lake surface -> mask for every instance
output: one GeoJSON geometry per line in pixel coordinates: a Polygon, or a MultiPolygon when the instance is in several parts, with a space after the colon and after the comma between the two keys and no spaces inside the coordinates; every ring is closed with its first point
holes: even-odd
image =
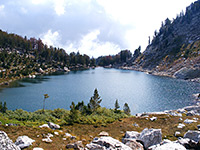
{"type": "Polygon", "coordinates": [[[114,108],[115,99],[118,99],[120,105],[120,109],[123,109],[124,103],[128,103],[132,114],[144,112],[160,111],[180,108],[195,103],[192,94],[200,92],[200,84],[191,82],[164,77],[149,75],[142,72],[127,70],[97,68],[83,71],[73,71],[67,74],[61,75],[44,76],[34,79],[26,79],[15,82],[15,86],[11,88],[5,88],[0,91],[0,101],[6,101],[9,109],[13,110],[21,108],[28,111],[34,111],[42,108],[43,99],[43,95],[47,93],[50,97],[46,100],[46,104],[45,108],[48,109],[63,108],[68,109],[73,100],[76,104],[82,100],[86,103],[89,103],[90,98],[93,94],[95,88],[97,88],[102,99],[101,107],[114,108]]]}

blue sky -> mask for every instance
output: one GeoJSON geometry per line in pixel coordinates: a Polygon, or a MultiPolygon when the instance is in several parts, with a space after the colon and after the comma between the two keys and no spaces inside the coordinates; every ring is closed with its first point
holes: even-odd
{"type": "Polygon", "coordinates": [[[24,36],[41,38],[45,44],[52,45],[58,47],[64,48],[68,53],[73,51],[82,53],[96,57],[103,55],[115,54],[124,49],[130,49],[132,52],[141,45],[143,51],[145,49],[148,43],[148,37],[153,37],[154,31],[159,29],[162,21],[164,21],[167,17],[170,19],[175,18],[181,11],[185,11],[186,7],[190,5],[195,0],[170,0],[166,1],[162,0],[118,0],[0,0],[0,29],[1,29],[10,33],[15,33],[24,36]]]}

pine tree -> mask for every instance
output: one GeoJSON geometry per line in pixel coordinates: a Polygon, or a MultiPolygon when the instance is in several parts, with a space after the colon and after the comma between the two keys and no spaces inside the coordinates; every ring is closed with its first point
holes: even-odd
{"type": "Polygon", "coordinates": [[[96,88],[94,91],[94,95],[92,96],[88,105],[88,106],[93,112],[97,110],[97,108],[101,107],[100,106],[100,104],[102,100],[99,95],[98,92],[98,91],[96,88]]]}
{"type": "Polygon", "coordinates": [[[7,107],[7,105],[5,101],[2,109],[3,114],[4,113],[6,113],[7,107]]]}
{"type": "Polygon", "coordinates": [[[43,107],[43,112],[44,114],[45,104],[45,100],[50,97],[49,96],[48,94],[44,94],[43,107]]]}
{"type": "Polygon", "coordinates": [[[116,99],[115,104],[115,111],[117,111],[120,107],[118,101],[118,99],[116,99]]]}
{"type": "Polygon", "coordinates": [[[131,112],[129,107],[127,103],[125,103],[123,109],[125,114],[130,115],[130,111],[131,112]]]}
{"type": "Polygon", "coordinates": [[[3,112],[3,106],[1,101],[0,104],[0,112],[3,112]]]}

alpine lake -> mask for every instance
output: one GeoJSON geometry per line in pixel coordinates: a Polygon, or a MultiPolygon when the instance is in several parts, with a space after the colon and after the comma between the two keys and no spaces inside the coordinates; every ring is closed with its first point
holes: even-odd
{"type": "Polygon", "coordinates": [[[39,109],[42,109],[43,105],[44,93],[49,95],[45,102],[45,109],[54,109],[59,108],[70,109],[72,101],[76,103],[83,101],[87,104],[93,94],[95,88],[97,88],[102,99],[101,106],[108,108],[113,108],[117,98],[120,105],[120,109],[123,109],[124,103],[128,103],[132,114],[147,112],[151,112],[168,110],[181,108],[196,103],[192,94],[200,93],[200,84],[198,83],[175,79],[167,77],[163,77],[146,74],[145,73],[131,70],[109,69],[98,67],[98,68],[81,71],[74,71],[64,74],[55,75],[39,76],[33,79],[24,79],[13,82],[8,88],[1,88],[0,93],[0,101],[7,103],[7,106],[9,110],[22,109],[28,111],[35,111],[39,109]]]}

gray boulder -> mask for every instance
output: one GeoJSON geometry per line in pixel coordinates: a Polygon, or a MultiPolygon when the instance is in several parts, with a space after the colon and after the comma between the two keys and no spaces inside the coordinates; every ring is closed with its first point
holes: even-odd
{"type": "Polygon", "coordinates": [[[52,129],[60,129],[60,126],[51,122],[48,122],[48,126],[52,129]]]}
{"type": "Polygon", "coordinates": [[[35,140],[33,140],[27,136],[19,136],[16,141],[15,144],[16,145],[20,147],[22,149],[30,146],[30,144],[31,146],[34,141],[35,143],[35,140]]]}
{"type": "Polygon", "coordinates": [[[188,138],[180,138],[175,142],[181,144],[182,145],[187,149],[198,149],[198,143],[197,143],[194,141],[188,138]]]}
{"type": "Polygon", "coordinates": [[[138,142],[139,140],[142,144],[143,142],[143,144],[146,149],[151,146],[154,145],[160,144],[162,140],[162,136],[161,129],[149,129],[147,128],[143,130],[140,135],[138,139],[138,142]]]}
{"type": "Polygon", "coordinates": [[[189,131],[185,133],[184,138],[189,138],[191,140],[196,141],[194,142],[199,142],[200,138],[200,131],[196,131],[188,130],[189,131]]]}
{"type": "Polygon", "coordinates": [[[144,150],[143,145],[140,143],[133,139],[131,140],[126,141],[125,145],[126,145],[133,149],[134,150],[144,150]]]}
{"type": "Polygon", "coordinates": [[[180,79],[191,79],[200,77],[200,69],[196,68],[191,68],[183,67],[185,68],[181,68],[181,69],[174,73],[174,77],[180,79]]]}
{"type": "Polygon", "coordinates": [[[90,150],[95,150],[95,148],[96,146],[96,149],[101,150],[118,150],[116,149],[125,150],[133,150],[130,147],[111,137],[105,136],[103,137],[98,138],[94,138],[93,142],[92,140],[92,143],[86,145],[86,149],[87,148],[90,150]]]}
{"type": "Polygon", "coordinates": [[[7,135],[4,131],[0,131],[0,150],[20,150],[20,148],[13,143],[13,142],[7,135]]]}
{"type": "Polygon", "coordinates": [[[139,138],[140,134],[139,132],[133,131],[126,131],[125,136],[125,138],[133,138],[135,139],[139,138]]]}
{"type": "Polygon", "coordinates": [[[104,147],[103,147],[100,145],[93,143],[89,143],[91,144],[87,144],[86,147],[88,150],[105,150],[104,147]]]}
{"type": "Polygon", "coordinates": [[[83,147],[82,141],[78,141],[72,144],[67,144],[66,147],[68,149],[73,149],[71,148],[78,150],[84,150],[84,145],[83,147]]]}
{"type": "Polygon", "coordinates": [[[167,143],[156,147],[154,150],[186,150],[186,148],[182,145],[178,143],[170,142],[171,143],[167,143]]]}

